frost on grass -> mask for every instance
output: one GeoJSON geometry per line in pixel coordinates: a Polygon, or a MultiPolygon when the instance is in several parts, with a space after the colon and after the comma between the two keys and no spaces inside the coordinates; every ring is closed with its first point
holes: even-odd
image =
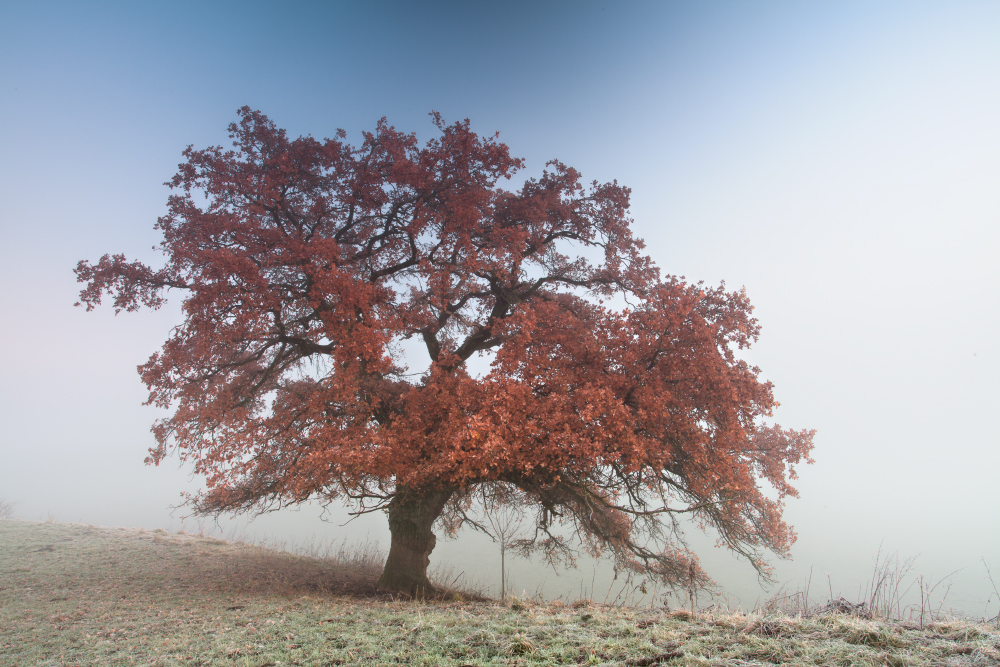
{"type": "Polygon", "coordinates": [[[347,556],[349,548],[320,559],[196,536],[87,526],[7,521],[0,523],[0,665],[208,665],[252,667],[267,665],[621,665],[638,666],[661,665],[992,665],[1000,663],[1000,634],[993,628],[956,619],[925,625],[883,622],[835,612],[803,617],[782,614],[678,613],[661,609],[612,607],[589,602],[539,604],[526,599],[503,605],[491,601],[405,602],[365,594],[364,586],[378,575],[347,556]]]}

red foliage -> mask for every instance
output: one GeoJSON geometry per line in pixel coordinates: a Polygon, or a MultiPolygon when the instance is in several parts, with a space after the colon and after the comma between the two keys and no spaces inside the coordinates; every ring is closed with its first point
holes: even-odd
{"type": "Polygon", "coordinates": [[[167,261],[158,271],[115,254],[76,268],[88,311],[111,293],[117,311],[160,306],[169,287],[185,291],[184,322],[140,370],[153,404],[173,409],[173,416],[155,424],[154,464],[174,450],[206,477],[208,491],[194,501],[202,512],[258,510],[286,503],[347,497],[367,508],[385,506],[402,494],[436,492],[447,528],[458,529],[475,488],[511,488],[506,497],[540,508],[536,544],[557,555],[567,544],[550,529],[549,516],[570,527],[593,550],[610,549],[621,567],[660,575],[668,582],[688,581],[697,562],[664,515],[687,513],[719,530],[722,540],[764,572],[763,548],[785,556],[794,536],[780,518],[795,464],[808,459],[813,432],[762,426],[776,405],[771,386],[735,354],[756,339],[759,328],[745,294],[661,276],[630,231],[629,190],[615,183],[582,186],[579,173],[557,161],[515,193],[496,186],[523,166],[496,137],[484,139],[471,132],[468,121],[447,125],[434,114],[440,136],[424,145],[381,121],[357,149],[337,139],[289,138],[263,115],[245,107],[230,128],[235,150],[189,148],[170,185],[169,210],[157,223],[167,261]],[[415,337],[426,345],[431,367],[417,378],[408,375],[394,341],[415,337]],[[474,378],[465,369],[471,356],[494,352],[490,373],[474,378]],[[769,501],[759,488],[765,479],[779,499],[769,501]],[[649,537],[658,538],[662,548],[648,549],[649,537]]]}

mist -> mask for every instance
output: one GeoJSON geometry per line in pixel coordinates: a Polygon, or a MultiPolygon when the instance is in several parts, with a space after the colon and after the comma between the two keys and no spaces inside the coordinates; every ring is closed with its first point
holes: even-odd
{"type": "MultiPolygon", "coordinates": [[[[687,535],[725,599],[746,609],[782,589],[809,586],[811,599],[859,598],[880,554],[914,559],[911,574],[951,584],[944,606],[974,617],[995,616],[1000,608],[984,564],[1000,572],[1000,444],[994,423],[1000,399],[1000,54],[1000,6],[995,3],[768,3],[576,3],[283,5],[280,11],[262,4],[76,5],[6,2],[0,10],[0,297],[0,492],[21,519],[196,530],[295,546],[313,541],[389,541],[383,514],[351,518],[342,507],[302,506],[257,518],[187,520],[180,493],[201,489],[202,481],[172,458],[158,467],[144,466],[152,422],[165,414],[150,406],[136,371],[182,320],[177,297],[159,311],[119,314],[107,305],[90,313],[74,307],[80,287],[71,272],[78,261],[120,252],[159,267],[155,219],[165,213],[168,181],[187,146],[229,145],[226,128],[243,104],[262,111],[291,135],[331,136],[342,127],[353,144],[381,118],[424,141],[435,131],[428,112],[439,111],[448,122],[469,118],[476,133],[499,136],[528,165],[508,186],[515,188],[555,158],[579,170],[586,182],[616,180],[632,189],[633,228],[662,272],[747,291],[764,332],[746,356],[776,388],[778,424],[817,430],[814,464],[797,468],[799,497],[788,501],[784,517],[799,533],[790,561],[774,560],[776,585],[762,588],[753,570],[692,526],[687,535]]],[[[536,563],[513,560],[511,582],[530,596],[613,598],[621,586],[607,564],[583,560],[576,570],[553,572],[536,563]]],[[[465,531],[454,542],[440,539],[431,560],[498,592],[500,552],[487,538],[465,531]]]]}

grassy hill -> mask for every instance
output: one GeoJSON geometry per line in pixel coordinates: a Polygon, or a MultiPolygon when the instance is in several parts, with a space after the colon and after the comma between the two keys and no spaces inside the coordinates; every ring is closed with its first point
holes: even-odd
{"type": "Polygon", "coordinates": [[[1000,631],[961,620],[928,624],[878,622],[835,612],[799,617],[756,614],[705,613],[694,616],[662,609],[608,607],[585,602],[536,604],[518,599],[504,605],[491,601],[406,602],[373,595],[379,563],[362,551],[321,560],[200,536],[145,530],[0,520],[0,665],[208,665],[254,667],[286,665],[745,665],[764,664],[867,665],[1000,665],[1000,631]]]}

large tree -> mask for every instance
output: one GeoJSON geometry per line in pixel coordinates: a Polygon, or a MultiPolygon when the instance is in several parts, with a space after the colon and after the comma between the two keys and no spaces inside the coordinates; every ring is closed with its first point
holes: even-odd
{"type": "Polygon", "coordinates": [[[466,121],[449,125],[432,113],[439,134],[425,145],[381,121],[357,148],[337,139],[289,138],[264,115],[244,107],[230,129],[234,149],[189,147],[170,185],[167,214],[157,220],[166,265],[157,269],[113,254],[75,268],[88,311],[110,293],[116,311],[161,306],[169,289],[183,293],[183,322],[139,371],[154,405],[172,409],[172,416],[156,423],[148,462],[158,463],[174,451],[206,479],[206,491],[190,500],[199,513],[262,511],[311,499],[348,501],[356,511],[386,510],[392,539],[379,589],[414,594],[433,592],[426,575],[436,524],[451,532],[476,521],[470,511],[476,496],[534,510],[538,527],[523,546],[557,560],[581,544],[593,553],[611,553],[618,567],[671,584],[709,581],[685,543],[678,519],[687,516],[716,530],[723,541],[767,576],[766,549],[785,557],[795,535],[782,519],[782,497],[797,494],[788,482],[811,449],[812,432],[785,430],[764,422],[776,405],[771,385],[737,355],[759,335],[746,295],[661,275],[630,230],[629,190],[615,182],[584,187],[578,172],[556,161],[515,192],[497,186],[523,166],[496,137],[480,138],[466,121]],[[416,339],[426,349],[430,365],[409,374],[400,341],[416,339]],[[471,358],[486,355],[489,372],[470,373],[471,358]]]}

